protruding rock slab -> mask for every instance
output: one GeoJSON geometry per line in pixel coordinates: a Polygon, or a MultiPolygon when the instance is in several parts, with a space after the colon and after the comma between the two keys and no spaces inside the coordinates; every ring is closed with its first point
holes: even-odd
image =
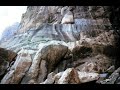
{"type": "Polygon", "coordinates": [[[81,72],[73,68],[69,68],[67,69],[63,72],[60,72],[55,75],[55,73],[51,72],[53,73],[50,73],[45,81],[39,84],[79,84],[92,81],[97,80],[98,80],[99,76],[99,74],[97,73],[91,73],[85,72],[81,72]]]}

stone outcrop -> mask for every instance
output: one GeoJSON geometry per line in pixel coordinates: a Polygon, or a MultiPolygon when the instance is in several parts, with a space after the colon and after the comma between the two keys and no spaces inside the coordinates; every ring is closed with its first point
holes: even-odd
{"type": "Polygon", "coordinates": [[[58,63],[63,60],[69,57],[70,51],[69,52],[68,47],[61,45],[53,45],[55,44],[51,45],[45,45],[44,43],[43,48],[42,46],[36,54],[33,60],[33,62],[30,68],[25,77],[24,77],[22,82],[25,83],[36,83],[41,82],[46,78],[48,74],[56,68],[58,63]]]}
{"type": "Polygon", "coordinates": [[[32,63],[32,61],[31,56],[27,53],[20,53],[17,57],[15,62],[11,68],[10,69],[10,70],[4,77],[1,81],[1,84],[19,84],[23,77],[26,73],[26,70],[27,72],[29,68],[32,63]]]}
{"type": "Polygon", "coordinates": [[[39,84],[55,84],[53,83],[58,84],[79,84],[92,81],[97,80],[98,80],[99,76],[99,74],[97,73],[93,73],[81,72],[73,68],[69,68],[67,69],[63,72],[60,72],[56,74],[52,72],[53,73],[50,73],[45,81],[39,84]]]}
{"type": "Polygon", "coordinates": [[[0,48],[0,77],[5,74],[10,65],[11,62],[15,60],[15,57],[18,55],[16,53],[10,50],[7,50],[3,48],[0,48]]]}
{"type": "MultiPolygon", "coordinates": [[[[110,16],[111,11],[109,6],[28,6],[26,12],[22,15],[21,22],[19,28],[15,35],[14,35],[9,39],[6,42],[0,43],[0,47],[6,48],[12,50],[18,54],[16,60],[11,65],[6,73],[3,77],[1,83],[4,84],[79,84],[98,80],[99,83],[109,77],[115,70],[118,52],[118,44],[117,46],[119,36],[115,33],[111,25],[110,16]],[[113,70],[109,67],[113,65],[115,67],[113,70]]],[[[118,73],[111,76],[113,82],[109,81],[112,83],[119,83],[119,75],[118,73]]],[[[10,63],[13,59],[15,57],[10,53],[9,59],[10,63]]],[[[5,67],[7,64],[5,61],[5,67]]]]}

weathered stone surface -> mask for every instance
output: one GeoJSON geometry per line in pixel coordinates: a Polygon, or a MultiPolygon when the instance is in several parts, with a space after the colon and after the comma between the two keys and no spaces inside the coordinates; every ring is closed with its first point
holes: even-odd
{"type": "Polygon", "coordinates": [[[41,53],[41,49],[39,49],[36,53],[33,59],[32,64],[29,69],[25,76],[22,80],[21,83],[23,84],[27,84],[27,83],[31,84],[36,83],[36,79],[38,78],[36,78],[38,74],[40,67],[39,69],[40,65],[39,67],[41,60],[40,61],[41,53]]]}
{"type": "MultiPolygon", "coordinates": [[[[47,73],[48,69],[46,65],[47,65],[47,61],[45,60],[41,60],[40,67],[40,69],[38,78],[37,82],[38,80],[38,84],[39,82],[43,82],[45,79],[48,73],[48,71],[47,73]]],[[[48,77],[49,77],[49,76],[48,75],[48,77]]]]}
{"type": "Polygon", "coordinates": [[[9,66],[10,62],[14,60],[14,58],[18,55],[16,53],[10,50],[7,50],[3,48],[0,48],[0,76],[3,75],[9,66]]]}
{"type": "Polygon", "coordinates": [[[9,66],[9,62],[5,61],[5,59],[1,57],[0,58],[0,76],[2,76],[5,72],[9,66]]]}
{"type": "Polygon", "coordinates": [[[100,81],[101,84],[112,84],[119,83],[119,78],[120,74],[119,76],[120,70],[120,68],[119,68],[113,72],[109,77],[104,80],[100,81]]]}
{"type": "Polygon", "coordinates": [[[57,84],[79,84],[80,82],[78,74],[79,73],[75,70],[70,68],[66,70],[65,70],[61,77],[58,81],[57,84]]]}
{"type": "Polygon", "coordinates": [[[99,76],[99,74],[98,73],[94,73],[93,71],[93,73],[83,72],[78,72],[80,80],[81,83],[90,82],[91,81],[98,80],[99,76]]]}
{"type": "Polygon", "coordinates": [[[11,66],[10,70],[4,77],[1,81],[1,84],[16,84],[20,83],[20,82],[22,79],[24,75],[25,75],[29,68],[32,63],[32,61],[31,56],[27,53],[22,53],[18,55],[16,60],[12,67],[11,66]]]}
{"type": "Polygon", "coordinates": [[[42,44],[39,50],[36,54],[33,60],[33,62],[30,68],[25,77],[26,78],[23,78],[24,83],[29,83],[27,82],[31,83],[31,81],[35,83],[36,83],[39,82],[37,83],[43,82],[43,80],[47,77],[47,73],[48,74],[55,69],[57,65],[60,61],[64,60],[65,57],[65,60],[68,56],[69,58],[70,51],[69,51],[67,46],[61,45],[48,44],[47,46],[47,44],[43,44],[43,46],[42,44]]]}
{"type": "Polygon", "coordinates": [[[3,57],[6,61],[10,62],[18,55],[16,53],[10,50],[4,49],[5,48],[0,48],[0,57],[3,57]]]}
{"type": "MultiPolygon", "coordinates": [[[[108,68],[109,67],[113,64],[115,64],[114,59],[117,55],[115,43],[116,43],[114,30],[112,30],[111,25],[109,18],[109,12],[111,12],[105,8],[107,7],[99,6],[28,6],[26,13],[23,14],[20,26],[18,31],[15,35],[5,42],[3,42],[0,46],[14,51],[19,54],[22,53],[21,48],[23,48],[23,52],[25,52],[24,49],[27,49],[30,55],[33,60],[32,64],[29,66],[28,71],[24,70],[20,67],[23,72],[25,72],[25,74],[24,75],[20,73],[20,77],[16,79],[13,79],[13,76],[14,72],[16,73],[20,70],[18,69],[17,68],[17,72],[14,71],[16,70],[11,70],[11,66],[10,69],[9,74],[7,74],[3,77],[7,79],[6,83],[14,83],[28,84],[49,83],[56,83],[60,80],[61,83],[79,83],[77,80],[78,75],[77,75],[78,71],[81,72],[79,77],[82,83],[93,80],[95,78],[96,81],[97,74],[89,74],[92,73],[105,73],[108,68]],[[71,69],[66,72],[67,68],[75,68],[76,70],[71,69]],[[50,72],[57,73],[56,75],[52,74],[48,75],[50,72]],[[83,75],[84,77],[85,75],[85,79],[81,79],[83,75]],[[77,76],[76,78],[71,78],[74,76],[77,76]],[[91,76],[93,75],[93,79],[89,76],[91,76]],[[63,77],[66,77],[70,79],[66,79],[63,77]],[[65,76],[63,76],[63,72],[65,76]],[[17,81],[13,82],[13,80],[17,81]]],[[[11,61],[13,57],[10,57],[10,61],[11,61]]],[[[7,67],[6,61],[5,63],[5,67],[7,67]]],[[[114,76],[117,77],[118,73],[114,76]]],[[[2,61],[2,65],[4,64],[2,61]]],[[[17,75],[14,76],[17,77],[17,75]]],[[[13,64],[12,67],[14,66],[13,64]]]]}
{"type": "Polygon", "coordinates": [[[73,48],[72,52],[74,57],[74,59],[84,58],[90,56],[92,52],[92,48],[88,46],[75,46],[77,47],[73,48]]]}
{"type": "Polygon", "coordinates": [[[81,71],[90,72],[95,72],[102,73],[106,71],[111,65],[111,59],[103,55],[96,55],[98,56],[88,57],[87,58],[80,60],[79,58],[79,60],[74,62],[73,65],[75,67],[77,67],[75,68],[81,71]]]}
{"type": "Polygon", "coordinates": [[[46,47],[41,50],[41,54],[42,54],[41,58],[42,60],[46,60],[48,64],[47,63],[48,67],[48,73],[50,73],[56,66],[60,61],[60,60],[64,59],[64,58],[68,53],[68,57],[70,53],[69,52],[68,47],[61,45],[50,45],[46,47]]]}
{"type": "Polygon", "coordinates": [[[18,54],[10,50],[8,50],[8,58],[9,62],[13,61],[17,55],[18,54]]]}
{"type": "MultiPolygon", "coordinates": [[[[94,37],[99,35],[102,32],[109,29],[106,29],[106,27],[109,28],[111,25],[108,17],[106,17],[106,14],[100,14],[100,16],[99,18],[97,14],[93,14],[95,13],[98,13],[98,11],[106,13],[110,11],[106,10],[105,9],[104,11],[103,6],[97,7],[96,5],[94,8],[91,6],[28,6],[26,13],[23,14],[20,26],[20,30],[17,30],[19,31],[15,33],[18,34],[12,37],[1,45],[1,46],[15,51],[16,52],[20,49],[18,48],[25,47],[35,49],[36,49],[40,42],[47,42],[51,40],[59,40],[70,42],[68,41],[73,41],[73,42],[80,39],[80,33],[84,32],[85,30],[87,37],[88,35],[89,37],[85,39],[89,41],[92,43],[92,42],[97,43],[93,41],[95,40],[90,40],[91,38],[90,36],[94,37]],[[61,22],[62,16],[63,18],[65,13],[66,14],[68,11],[72,12],[73,16],[74,16],[75,22],[74,24],[54,24],[58,21],[59,22],[61,22]],[[64,13],[62,15],[62,11],[66,12],[64,13]],[[95,19],[93,18],[98,17],[95,19]],[[92,16],[91,13],[93,13],[92,16]],[[91,9],[89,9],[90,7],[91,9]],[[91,11],[92,9],[92,12],[91,11]]],[[[103,36],[99,36],[101,37],[106,40],[105,42],[107,41],[104,36],[105,36],[104,34],[103,36]]],[[[111,38],[112,35],[110,35],[108,39],[111,38]]],[[[103,42],[102,39],[100,43],[103,42]]],[[[83,36],[85,36],[84,34],[83,36]]]]}
{"type": "Polygon", "coordinates": [[[97,80],[98,80],[99,76],[99,74],[97,73],[93,73],[81,72],[73,68],[69,68],[65,70],[65,71],[57,73],[58,74],[53,73],[53,72],[48,75],[48,78],[43,82],[39,84],[79,84],[92,81],[97,80]]]}
{"type": "Polygon", "coordinates": [[[39,84],[53,84],[54,82],[55,76],[54,78],[55,74],[55,73],[52,72],[48,74],[47,79],[43,82],[39,84]]]}
{"type": "Polygon", "coordinates": [[[68,11],[64,16],[62,20],[61,24],[73,24],[74,22],[73,13],[70,11],[68,11]]]}

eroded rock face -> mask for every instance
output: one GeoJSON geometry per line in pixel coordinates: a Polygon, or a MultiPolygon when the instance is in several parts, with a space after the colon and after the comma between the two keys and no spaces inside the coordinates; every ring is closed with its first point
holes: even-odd
{"type": "Polygon", "coordinates": [[[49,68],[48,73],[50,73],[53,69],[60,61],[60,60],[64,59],[65,56],[67,56],[67,53],[69,58],[69,53],[70,55],[68,48],[68,47],[61,45],[50,45],[46,47],[41,50],[41,54],[42,54],[41,58],[42,60],[46,60],[48,64],[48,70],[49,68]]]}
{"type": "Polygon", "coordinates": [[[102,73],[106,71],[113,63],[112,64],[112,59],[109,58],[103,55],[96,55],[98,56],[88,57],[83,59],[79,59],[75,61],[73,61],[71,65],[73,66],[71,67],[74,67],[79,70],[81,71],[88,72],[93,72],[102,73]]]}
{"type": "Polygon", "coordinates": [[[18,55],[16,60],[12,67],[11,67],[9,72],[5,75],[1,81],[1,84],[19,84],[23,77],[25,75],[29,68],[32,63],[32,61],[31,56],[27,53],[22,53],[18,55]]]}
{"type": "Polygon", "coordinates": [[[5,72],[9,66],[9,62],[5,61],[6,60],[1,57],[0,58],[0,76],[2,76],[5,72]]]}
{"type": "Polygon", "coordinates": [[[67,46],[60,45],[56,45],[52,44],[53,45],[48,45],[41,48],[39,50],[36,54],[33,60],[33,62],[30,68],[22,82],[25,83],[31,83],[29,84],[34,83],[39,83],[43,81],[47,76],[50,72],[51,72],[56,68],[58,63],[63,60],[69,57],[70,52],[67,46]]]}
{"type": "Polygon", "coordinates": [[[8,68],[10,63],[10,62],[14,61],[14,60],[17,55],[16,53],[10,50],[7,50],[3,48],[0,48],[0,76],[4,74],[8,68]]]}
{"type": "Polygon", "coordinates": [[[97,73],[93,73],[81,72],[73,68],[67,68],[69,69],[64,70],[66,71],[60,72],[55,75],[55,73],[53,73],[53,72],[48,75],[48,78],[43,82],[39,84],[79,84],[92,81],[97,80],[99,78],[99,74],[97,73]]]}
{"type": "Polygon", "coordinates": [[[62,75],[56,84],[79,84],[80,82],[78,75],[78,72],[75,70],[70,68],[70,69],[65,70],[65,73],[64,71],[62,75]]]}
{"type": "Polygon", "coordinates": [[[16,56],[17,54],[14,52],[10,50],[7,50],[3,48],[0,48],[0,57],[2,57],[7,61],[11,62],[16,56]]]}
{"type": "MultiPolygon", "coordinates": [[[[18,32],[15,33],[18,34],[12,37],[1,45],[1,46],[17,52],[19,51],[19,48],[23,47],[27,48],[36,49],[40,42],[47,42],[53,40],[70,42],[74,42],[81,39],[80,34],[81,33],[85,31],[85,32],[87,36],[90,36],[95,37],[100,35],[98,34],[106,30],[110,30],[112,29],[111,26],[108,16],[109,16],[109,10],[106,9],[106,7],[100,6],[28,6],[26,13],[23,14],[18,32]],[[69,16],[69,12],[70,14],[70,18],[71,16],[73,20],[71,20],[70,23],[66,24],[61,24],[62,20],[66,14],[69,16]],[[71,23],[72,22],[71,21],[75,23],[71,24],[71,23]],[[71,13],[72,11],[72,15],[71,13]],[[58,22],[60,23],[57,23],[58,22]]],[[[89,37],[86,39],[89,41],[90,41],[91,37],[89,37]],[[89,38],[89,40],[88,39],[89,38]]],[[[83,37],[85,36],[84,34],[83,37]]],[[[107,8],[109,8],[108,6],[107,8]]],[[[93,40],[92,42],[94,42],[93,40]]]]}
{"type": "MultiPolygon", "coordinates": [[[[116,56],[116,52],[117,48],[115,46],[115,34],[111,27],[111,24],[109,20],[109,12],[106,8],[110,7],[96,6],[28,6],[26,13],[23,14],[20,26],[18,31],[15,36],[12,37],[8,40],[0,45],[8,49],[13,50],[19,55],[16,60],[14,64],[10,67],[10,71],[6,74],[1,83],[10,83],[33,84],[39,84],[37,83],[46,84],[58,84],[56,83],[63,84],[78,84],[98,79],[98,73],[104,73],[110,66],[116,64],[114,63],[116,56]],[[15,70],[11,69],[14,68],[15,70]]],[[[10,57],[10,61],[11,61],[13,57],[10,57]]],[[[7,65],[5,61],[5,66],[7,65]]]]}

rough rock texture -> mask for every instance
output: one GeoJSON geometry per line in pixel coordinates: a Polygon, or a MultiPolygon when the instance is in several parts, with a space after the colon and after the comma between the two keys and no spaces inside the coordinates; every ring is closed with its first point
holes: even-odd
{"type": "Polygon", "coordinates": [[[68,47],[61,45],[56,45],[52,44],[54,45],[49,45],[45,46],[44,44],[44,47],[39,49],[39,50],[36,54],[33,60],[33,62],[30,68],[22,82],[25,83],[37,83],[41,82],[46,78],[49,73],[55,69],[58,63],[62,60],[65,60],[63,59],[68,57],[70,53],[69,52],[68,47]]]}
{"type": "Polygon", "coordinates": [[[79,84],[80,83],[79,76],[78,72],[76,70],[72,69],[67,69],[66,71],[65,69],[65,73],[64,71],[62,75],[56,84],[79,84]]]}
{"type": "Polygon", "coordinates": [[[17,57],[17,58],[14,64],[13,65],[10,69],[10,70],[4,77],[1,81],[1,84],[19,84],[24,75],[25,75],[26,71],[28,71],[29,68],[32,63],[32,61],[31,56],[27,53],[20,53],[17,57]]]}
{"type": "Polygon", "coordinates": [[[27,9],[26,13],[23,14],[21,21],[20,28],[16,33],[18,34],[14,36],[0,46],[14,50],[19,47],[24,47],[22,46],[29,48],[36,49],[37,45],[41,42],[46,42],[50,40],[54,40],[71,41],[75,41],[80,39],[80,35],[81,31],[84,31],[90,33],[86,35],[91,35],[92,32],[93,33],[92,36],[94,36],[94,32],[95,33],[107,30],[111,30],[111,25],[108,17],[109,15],[108,13],[107,15],[105,14],[110,12],[103,7],[101,6],[79,6],[64,6],[66,7],[60,6],[29,6],[27,9]],[[68,12],[72,12],[74,17],[73,18],[74,24],[60,24],[64,15],[68,13],[68,12]],[[30,47],[35,43],[37,44],[35,45],[33,46],[35,47],[30,47]],[[56,21],[60,21],[60,23],[57,23],[55,24],[56,21]],[[29,43],[29,47],[27,46],[29,43]],[[88,31],[91,31],[91,34],[90,32],[88,31]],[[99,14],[99,18],[98,16],[99,14]],[[9,46],[8,44],[9,42],[9,46]],[[15,46],[14,44],[15,42],[15,46]],[[95,14],[96,13],[98,14],[95,14]],[[24,39],[25,38],[27,39],[24,39]]]}
{"type": "Polygon", "coordinates": [[[104,80],[99,81],[98,83],[103,84],[120,84],[119,78],[120,76],[119,72],[120,74],[120,68],[119,68],[113,72],[109,77],[104,79],[104,80]]]}
{"type": "Polygon", "coordinates": [[[50,45],[46,47],[41,50],[41,54],[42,54],[41,58],[42,60],[46,60],[48,64],[47,67],[48,65],[48,73],[49,73],[53,70],[53,66],[54,67],[63,59],[64,61],[64,59],[69,57],[70,52],[68,48],[68,47],[61,45],[50,45]]]}
{"type": "MultiPolygon", "coordinates": [[[[74,83],[74,84],[78,83],[82,83],[96,80],[96,76],[98,79],[98,72],[101,78],[106,78],[113,72],[108,72],[108,68],[113,65],[116,67],[117,61],[120,59],[117,57],[118,53],[119,43],[118,45],[119,35],[115,31],[113,27],[112,28],[113,24],[110,19],[111,15],[111,6],[28,6],[26,13],[23,14],[18,32],[8,40],[6,42],[0,43],[0,47],[3,47],[18,53],[18,57],[13,65],[11,65],[10,70],[2,79],[1,83],[9,83],[32,84],[37,84],[41,83],[45,84],[49,83],[50,84],[74,83]],[[29,64],[24,67],[27,69],[23,69],[20,65],[27,62],[30,61],[29,64]],[[27,57],[23,57],[21,53],[28,55],[27,57]],[[15,67],[15,70],[11,70],[12,67],[15,67]],[[21,68],[19,72],[18,67],[21,68]],[[17,63],[20,59],[21,62],[17,63]],[[14,79],[14,73],[16,74],[14,79]],[[29,60],[25,60],[28,58],[29,60]],[[20,72],[24,72],[22,74],[20,72]],[[92,80],[91,75],[93,78],[92,80]]],[[[117,74],[116,75],[119,79],[119,75],[117,74]]]]}
{"type": "Polygon", "coordinates": [[[90,73],[77,71],[77,70],[73,68],[69,68],[67,69],[63,72],[60,72],[56,74],[54,73],[53,72],[48,75],[48,78],[43,82],[39,84],[54,84],[52,83],[59,84],[79,84],[92,81],[95,80],[97,80],[99,78],[99,74],[97,73],[90,73]]]}
{"type": "Polygon", "coordinates": [[[5,74],[10,65],[11,62],[15,60],[15,57],[18,55],[16,53],[10,50],[7,50],[3,48],[0,48],[0,77],[4,74],[5,74]]]}
{"type": "Polygon", "coordinates": [[[81,71],[89,72],[93,72],[102,73],[106,71],[112,64],[112,59],[109,58],[103,55],[99,55],[92,57],[88,57],[84,59],[80,59],[73,62],[72,65],[72,66],[81,71]]]}

